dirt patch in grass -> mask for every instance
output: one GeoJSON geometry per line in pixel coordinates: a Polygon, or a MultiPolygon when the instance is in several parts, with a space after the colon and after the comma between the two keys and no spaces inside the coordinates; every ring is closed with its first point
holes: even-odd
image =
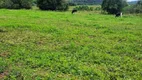
{"type": "Polygon", "coordinates": [[[9,51],[5,51],[1,53],[0,52],[0,57],[5,57],[5,58],[9,56],[10,56],[10,52],[9,51]]]}
{"type": "Polygon", "coordinates": [[[8,75],[8,71],[4,71],[3,73],[0,73],[0,79],[4,79],[3,78],[8,75]]]}

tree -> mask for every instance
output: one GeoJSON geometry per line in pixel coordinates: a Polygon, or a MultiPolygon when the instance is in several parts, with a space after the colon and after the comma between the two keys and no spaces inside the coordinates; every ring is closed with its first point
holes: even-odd
{"type": "Polygon", "coordinates": [[[42,10],[60,10],[64,11],[68,9],[68,5],[66,0],[37,0],[37,6],[42,10]]]}
{"type": "Polygon", "coordinates": [[[21,3],[20,7],[22,8],[31,9],[32,7],[32,0],[21,0],[21,2],[19,3],[21,3]]]}
{"type": "Polygon", "coordinates": [[[134,5],[130,5],[124,8],[123,11],[126,13],[142,13],[142,0],[138,0],[138,2],[134,5]]]}
{"type": "Polygon", "coordinates": [[[142,13],[142,0],[139,0],[136,5],[135,4],[133,8],[135,9],[132,11],[135,11],[135,13],[142,13]]]}
{"type": "Polygon", "coordinates": [[[137,5],[142,5],[142,0],[139,0],[137,3],[137,5]]]}
{"type": "Polygon", "coordinates": [[[10,8],[13,4],[14,3],[10,0],[0,0],[0,8],[10,8]]]}
{"type": "Polygon", "coordinates": [[[102,4],[102,8],[103,10],[108,12],[110,14],[115,14],[119,12],[122,12],[122,10],[126,5],[127,7],[127,3],[126,0],[103,0],[102,4]]]}
{"type": "Polygon", "coordinates": [[[23,8],[28,9],[32,8],[32,0],[0,0],[0,8],[14,9],[19,9],[23,8]]]}
{"type": "Polygon", "coordinates": [[[101,4],[102,0],[68,0],[69,2],[70,3],[80,5],[90,5],[97,4],[101,4]]]}

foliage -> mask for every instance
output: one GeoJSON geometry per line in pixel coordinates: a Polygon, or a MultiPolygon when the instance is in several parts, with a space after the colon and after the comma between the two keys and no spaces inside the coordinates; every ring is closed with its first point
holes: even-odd
{"type": "Polygon", "coordinates": [[[101,9],[101,7],[96,7],[95,10],[100,11],[101,9]]]}
{"type": "Polygon", "coordinates": [[[135,4],[133,8],[134,12],[135,13],[142,13],[142,0],[139,0],[136,5],[135,4]]]}
{"type": "Polygon", "coordinates": [[[66,0],[37,0],[37,6],[42,10],[59,10],[64,11],[68,9],[68,5],[66,0]]]}
{"type": "Polygon", "coordinates": [[[126,6],[127,6],[126,0],[103,0],[102,4],[102,8],[103,10],[108,12],[110,14],[115,14],[119,12],[122,12],[122,9],[126,6]]]}
{"type": "Polygon", "coordinates": [[[124,8],[123,11],[126,13],[142,13],[142,0],[140,0],[136,3],[138,4],[133,5],[129,5],[129,6],[124,8]]]}
{"type": "Polygon", "coordinates": [[[33,3],[36,4],[37,4],[37,0],[33,0],[33,3]]]}
{"type": "Polygon", "coordinates": [[[134,6],[133,5],[129,5],[129,6],[123,8],[123,12],[126,13],[134,13],[134,6]]]}
{"type": "Polygon", "coordinates": [[[14,9],[19,9],[23,8],[28,9],[32,8],[32,0],[0,0],[0,8],[14,9]]]}
{"type": "Polygon", "coordinates": [[[68,6],[76,6],[78,4],[71,2],[67,3],[70,5],[68,6]]]}
{"type": "Polygon", "coordinates": [[[73,3],[79,5],[88,5],[101,4],[102,0],[69,0],[70,3],[73,3]]]}
{"type": "Polygon", "coordinates": [[[90,7],[86,5],[82,5],[84,6],[78,6],[74,8],[75,10],[86,11],[93,11],[95,9],[92,7],[90,7]]]}

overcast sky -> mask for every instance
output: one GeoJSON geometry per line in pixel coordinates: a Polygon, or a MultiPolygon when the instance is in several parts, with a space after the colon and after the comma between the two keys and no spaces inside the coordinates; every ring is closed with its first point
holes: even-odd
{"type": "Polygon", "coordinates": [[[136,0],[126,0],[129,1],[138,1],[136,0]]]}

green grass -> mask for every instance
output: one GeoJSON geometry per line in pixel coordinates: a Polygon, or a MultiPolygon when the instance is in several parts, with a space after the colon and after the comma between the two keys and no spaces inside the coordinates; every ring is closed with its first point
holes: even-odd
{"type": "Polygon", "coordinates": [[[0,77],[3,76],[0,79],[13,80],[21,80],[22,78],[25,80],[117,80],[115,79],[122,80],[138,80],[142,79],[142,19],[142,15],[137,16],[135,15],[124,15],[123,18],[116,18],[112,15],[105,15],[93,12],[79,12],[73,15],[69,12],[55,12],[51,11],[29,10],[8,10],[2,9],[0,12],[0,77]]]}

